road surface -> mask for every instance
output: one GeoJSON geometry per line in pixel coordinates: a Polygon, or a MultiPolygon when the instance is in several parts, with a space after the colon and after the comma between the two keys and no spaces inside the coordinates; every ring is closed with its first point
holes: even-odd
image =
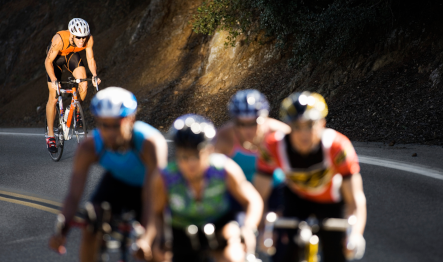
{"type": "MultiPolygon", "coordinates": [[[[368,209],[368,221],[365,236],[367,243],[367,253],[361,261],[394,262],[403,262],[442,261],[443,253],[441,246],[443,242],[442,226],[443,208],[441,208],[443,200],[443,148],[435,146],[397,145],[391,147],[378,143],[353,143],[360,158],[368,209]],[[411,157],[415,152],[418,157],[411,157]]],[[[74,153],[76,145],[73,141],[67,142],[61,162],[53,162],[48,155],[41,129],[26,129],[0,128],[0,261],[78,261],[79,230],[73,229],[69,236],[66,255],[62,256],[56,254],[47,248],[47,241],[54,228],[55,213],[67,192],[74,153]]],[[[98,166],[91,169],[83,201],[89,197],[103,172],[98,166]]]]}

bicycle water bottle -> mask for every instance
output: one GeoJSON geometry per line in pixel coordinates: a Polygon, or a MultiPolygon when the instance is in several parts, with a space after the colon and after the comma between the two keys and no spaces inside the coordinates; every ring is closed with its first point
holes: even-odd
{"type": "Polygon", "coordinates": [[[63,117],[64,112],[63,109],[62,97],[60,96],[59,95],[58,99],[61,117],[63,117]]]}

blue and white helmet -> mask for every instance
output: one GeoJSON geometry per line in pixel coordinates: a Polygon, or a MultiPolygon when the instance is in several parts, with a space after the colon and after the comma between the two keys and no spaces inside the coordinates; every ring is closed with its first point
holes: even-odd
{"type": "Polygon", "coordinates": [[[137,106],[137,102],[136,98],[133,93],[127,90],[120,87],[109,87],[99,91],[94,97],[91,102],[90,109],[93,115],[97,117],[101,117],[122,118],[136,114],[137,106]]]}
{"type": "Polygon", "coordinates": [[[251,89],[248,89],[239,91],[232,96],[228,105],[228,109],[230,114],[232,118],[248,118],[264,116],[268,116],[269,112],[269,102],[263,94],[257,90],[251,89]]]}

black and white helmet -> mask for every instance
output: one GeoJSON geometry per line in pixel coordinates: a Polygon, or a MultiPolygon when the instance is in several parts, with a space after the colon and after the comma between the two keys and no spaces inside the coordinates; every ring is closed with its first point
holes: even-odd
{"type": "Polygon", "coordinates": [[[84,20],[80,18],[73,18],[69,23],[68,28],[69,30],[73,35],[81,37],[85,37],[90,35],[90,31],[88,23],[84,20]]]}

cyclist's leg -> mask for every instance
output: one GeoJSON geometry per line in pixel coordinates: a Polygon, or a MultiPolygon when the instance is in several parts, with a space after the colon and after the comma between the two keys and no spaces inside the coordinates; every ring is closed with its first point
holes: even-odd
{"type": "Polygon", "coordinates": [[[56,105],[57,101],[56,96],[56,92],[52,87],[52,83],[48,81],[48,86],[49,94],[48,101],[46,107],[46,113],[48,129],[48,136],[53,137],[54,135],[53,126],[54,128],[54,122],[56,111],[56,105]]]}
{"type": "MultiPolygon", "coordinates": [[[[79,54],[77,53],[72,53],[74,54],[70,54],[70,58],[68,60],[68,68],[76,79],[83,79],[87,77],[86,70],[84,66],[83,62],[79,54]]],[[[85,98],[87,94],[87,88],[88,83],[86,82],[80,82],[78,86],[78,91],[80,95],[80,99],[82,102],[85,98]]]]}
{"type": "Polygon", "coordinates": [[[82,237],[80,249],[80,261],[85,262],[96,262],[97,260],[98,250],[100,246],[102,236],[101,233],[95,233],[91,232],[86,229],[82,229],[82,237]]]}
{"type": "MultiPolygon", "coordinates": [[[[56,113],[56,105],[57,101],[56,96],[57,92],[52,86],[51,80],[47,74],[47,81],[49,93],[48,101],[46,107],[46,113],[48,128],[48,136],[53,137],[54,135],[53,129],[54,125],[54,121],[56,113]]],[[[59,56],[55,59],[53,63],[54,71],[55,75],[59,81],[60,81],[62,73],[63,59],[63,58],[59,56]]]]}

